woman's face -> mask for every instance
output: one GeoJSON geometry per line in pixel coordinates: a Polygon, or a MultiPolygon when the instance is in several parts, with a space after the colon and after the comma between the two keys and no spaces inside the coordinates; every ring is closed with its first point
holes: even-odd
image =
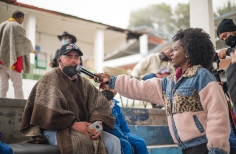
{"type": "Polygon", "coordinates": [[[174,48],[173,46],[174,51],[171,54],[171,61],[173,65],[174,68],[175,66],[175,68],[184,66],[188,65],[189,61],[188,57],[185,56],[187,56],[185,52],[184,53],[184,48],[182,46],[180,41],[179,40],[174,43],[174,48]]]}

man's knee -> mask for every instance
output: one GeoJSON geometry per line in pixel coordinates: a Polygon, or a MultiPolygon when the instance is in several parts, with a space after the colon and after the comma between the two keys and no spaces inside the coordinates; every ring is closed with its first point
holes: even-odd
{"type": "Polygon", "coordinates": [[[14,89],[15,88],[20,88],[18,89],[22,88],[23,83],[22,78],[22,74],[18,72],[14,71],[12,71],[10,75],[10,78],[13,84],[14,89]]]}
{"type": "Polygon", "coordinates": [[[5,86],[0,87],[0,91],[3,93],[7,93],[7,92],[9,88],[7,85],[5,86]]]}
{"type": "Polygon", "coordinates": [[[117,144],[115,145],[120,144],[120,140],[115,136],[107,132],[103,131],[103,135],[102,133],[103,137],[103,139],[106,144],[106,142],[112,145],[117,144]]]}
{"type": "Polygon", "coordinates": [[[110,143],[114,145],[115,144],[116,145],[120,144],[120,141],[116,136],[112,135],[111,138],[112,139],[108,142],[112,142],[110,143]]]}
{"type": "Polygon", "coordinates": [[[121,150],[120,141],[117,137],[111,134],[104,131],[103,130],[102,137],[103,135],[103,140],[106,148],[108,152],[108,154],[121,154],[121,150]]]}
{"type": "Polygon", "coordinates": [[[0,97],[2,98],[6,98],[6,95],[9,88],[8,83],[5,85],[1,85],[0,88],[0,97]]]}

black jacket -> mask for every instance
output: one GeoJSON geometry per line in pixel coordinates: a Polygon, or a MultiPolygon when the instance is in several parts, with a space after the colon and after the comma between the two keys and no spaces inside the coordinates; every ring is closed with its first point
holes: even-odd
{"type": "Polygon", "coordinates": [[[227,82],[227,87],[231,97],[232,101],[234,105],[235,108],[236,106],[236,63],[232,64],[228,67],[226,72],[227,82]]]}
{"type": "Polygon", "coordinates": [[[59,53],[60,49],[59,48],[56,52],[54,57],[52,61],[53,67],[54,69],[54,67],[58,67],[59,66],[57,60],[59,57],[59,53]]]}

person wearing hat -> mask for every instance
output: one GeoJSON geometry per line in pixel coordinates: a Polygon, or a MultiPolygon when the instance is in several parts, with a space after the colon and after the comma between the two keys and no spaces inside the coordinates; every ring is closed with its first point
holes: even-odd
{"type": "Polygon", "coordinates": [[[121,154],[120,146],[120,142],[118,138],[104,131],[101,131],[97,133],[87,127],[95,121],[100,121],[105,129],[113,129],[115,120],[111,112],[110,107],[106,99],[101,92],[84,77],[80,76],[76,70],[76,68],[80,63],[80,58],[83,54],[77,45],[70,43],[62,46],[58,54],[59,58],[58,59],[59,67],[51,70],[51,71],[41,77],[35,85],[30,93],[22,119],[20,130],[24,135],[32,137],[31,143],[48,143],[51,145],[58,146],[61,154],[87,154],[98,153],[105,154],[107,149],[109,154],[121,154]]]}
{"type": "MultiPolygon", "coordinates": [[[[62,45],[64,45],[70,43],[76,43],[77,40],[75,36],[70,34],[69,33],[65,31],[62,35],[59,35],[57,36],[59,40],[60,40],[62,45]]],[[[53,60],[50,60],[49,66],[53,68],[56,67],[58,67],[58,63],[57,60],[59,57],[59,50],[60,50],[59,48],[56,52],[54,57],[53,60]]]]}
{"type": "Polygon", "coordinates": [[[232,48],[236,47],[236,26],[233,21],[234,20],[226,18],[224,19],[220,22],[220,23],[217,28],[217,37],[218,35],[219,39],[224,40],[226,45],[230,47],[226,50],[221,50],[218,54],[219,58],[224,59],[226,58],[226,55],[230,56],[230,51],[232,51],[232,48]]]}
{"type": "Polygon", "coordinates": [[[222,20],[217,28],[217,34],[220,39],[225,41],[225,44],[230,47],[226,50],[221,50],[218,54],[219,58],[223,59],[227,56],[225,55],[231,56],[231,64],[227,69],[226,73],[227,81],[227,89],[229,92],[231,96],[232,101],[234,105],[234,113],[236,113],[236,89],[234,88],[236,85],[236,81],[235,76],[236,68],[234,58],[235,58],[234,55],[236,44],[236,26],[233,21],[234,20],[226,18],[222,20]]]}
{"type": "MultiPolygon", "coordinates": [[[[226,55],[231,56],[231,65],[227,68],[226,73],[226,75],[227,81],[222,84],[226,87],[226,88],[230,94],[231,99],[233,103],[233,109],[235,114],[236,112],[236,87],[235,89],[236,83],[236,49],[235,51],[236,43],[236,26],[233,21],[234,20],[226,18],[222,20],[217,28],[217,34],[220,39],[225,41],[225,44],[230,47],[226,50],[222,50],[218,53],[218,57],[222,59],[226,59],[226,55]]],[[[233,131],[231,129],[230,138],[229,136],[230,145],[230,149],[231,153],[236,153],[236,137],[233,131]]]]}

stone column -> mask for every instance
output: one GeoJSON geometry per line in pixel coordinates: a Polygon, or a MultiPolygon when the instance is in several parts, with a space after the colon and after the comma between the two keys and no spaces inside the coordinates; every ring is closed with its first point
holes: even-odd
{"type": "Polygon", "coordinates": [[[215,36],[214,19],[214,13],[212,4],[212,0],[190,0],[190,27],[198,28],[202,28],[203,29],[209,34],[214,45],[215,47],[215,36]]]}
{"type": "Polygon", "coordinates": [[[104,32],[103,30],[99,30],[95,33],[94,44],[94,64],[95,72],[99,73],[103,72],[103,67],[102,69],[103,64],[104,54],[104,32]]]}
{"type": "Polygon", "coordinates": [[[142,57],[144,57],[148,55],[148,39],[147,34],[143,34],[143,35],[139,37],[140,49],[140,53],[142,57]]]}
{"type": "MultiPolygon", "coordinates": [[[[32,44],[34,49],[35,49],[35,43],[36,27],[36,18],[33,14],[29,14],[28,17],[24,22],[26,22],[26,34],[27,36],[30,40],[32,44]]],[[[34,61],[35,57],[34,59],[34,54],[30,54],[30,63],[34,64],[35,63],[34,61]]]]}

